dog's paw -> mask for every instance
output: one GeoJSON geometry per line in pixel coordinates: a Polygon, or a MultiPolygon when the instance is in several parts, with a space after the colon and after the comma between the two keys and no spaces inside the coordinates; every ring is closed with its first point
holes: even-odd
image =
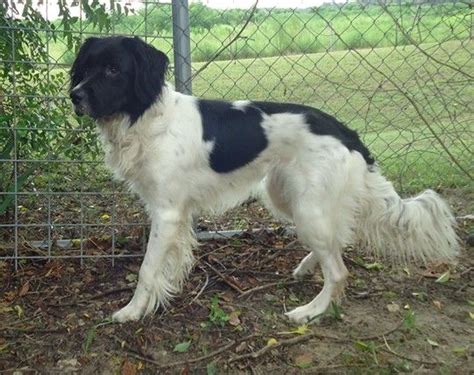
{"type": "Polygon", "coordinates": [[[312,309],[308,309],[307,306],[302,306],[294,309],[284,314],[291,320],[291,321],[300,324],[305,324],[313,322],[317,322],[318,320],[317,318],[322,314],[320,311],[316,311],[312,309]]]}
{"type": "Polygon", "coordinates": [[[133,306],[129,305],[128,305],[123,308],[119,310],[112,314],[112,320],[119,323],[122,323],[130,321],[136,321],[140,319],[142,315],[141,311],[133,306]]]}
{"type": "Polygon", "coordinates": [[[287,319],[291,320],[293,322],[300,324],[307,323],[308,321],[311,317],[306,314],[305,311],[303,311],[301,307],[298,307],[284,314],[289,318],[287,319]]]}

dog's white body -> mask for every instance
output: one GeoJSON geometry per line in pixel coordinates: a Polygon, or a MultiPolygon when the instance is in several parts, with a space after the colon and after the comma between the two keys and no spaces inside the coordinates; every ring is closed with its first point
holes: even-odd
{"type": "MultiPolygon", "coordinates": [[[[151,231],[135,294],[129,304],[114,314],[113,318],[120,322],[137,319],[153,311],[179,290],[193,264],[192,248],[196,244],[192,229],[192,216],[203,211],[221,211],[240,203],[251,196],[261,196],[274,211],[295,224],[299,239],[308,247],[310,252],[295,270],[293,275],[298,276],[313,272],[318,261],[321,265],[325,282],[322,290],[313,301],[286,314],[294,321],[304,322],[324,312],[332,299],[340,293],[348,273],[340,254],[344,246],[359,241],[385,255],[405,258],[455,257],[458,249],[457,240],[453,228],[453,219],[446,204],[433,192],[428,190],[416,198],[402,200],[374,165],[370,169],[360,152],[350,150],[334,137],[311,133],[301,114],[283,113],[264,116],[261,124],[268,139],[268,145],[253,161],[229,173],[217,173],[209,166],[209,154],[214,146],[213,142],[203,140],[203,128],[196,98],[178,93],[165,85],[160,97],[131,127],[127,115],[116,115],[99,120],[99,127],[106,150],[106,161],[117,177],[128,182],[132,188],[145,202],[152,220],[151,231]]],[[[248,101],[233,102],[234,107],[245,112],[248,101]]]]}

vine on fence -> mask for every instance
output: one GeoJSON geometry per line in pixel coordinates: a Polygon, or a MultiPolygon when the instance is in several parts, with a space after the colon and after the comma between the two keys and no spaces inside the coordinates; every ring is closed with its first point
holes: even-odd
{"type": "MultiPolygon", "coordinates": [[[[97,141],[93,138],[84,139],[83,135],[89,133],[76,130],[90,125],[89,121],[83,120],[79,124],[77,119],[71,116],[71,108],[66,96],[68,81],[67,69],[53,69],[57,64],[52,63],[49,48],[49,41],[63,40],[69,50],[76,51],[81,43],[82,35],[72,30],[82,21],[77,17],[72,17],[66,0],[58,0],[60,18],[54,22],[47,20],[28,0],[20,14],[14,3],[0,2],[0,59],[3,63],[0,69],[0,139],[7,141],[0,143],[0,192],[9,193],[0,195],[0,216],[11,214],[15,195],[36,174],[41,173],[38,163],[31,163],[27,166],[21,160],[54,160],[63,157],[74,157],[83,152],[96,154],[97,141]]],[[[109,32],[112,26],[111,18],[104,5],[96,1],[82,0],[82,7],[86,19],[100,31],[109,32]]],[[[121,14],[122,8],[117,4],[114,11],[121,14]]]]}

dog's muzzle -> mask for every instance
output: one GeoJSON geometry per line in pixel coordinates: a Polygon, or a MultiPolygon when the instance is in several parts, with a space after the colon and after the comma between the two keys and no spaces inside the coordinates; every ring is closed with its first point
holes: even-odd
{"type": "Polygon", "coordinates": [[[76,115],[81,116],[88,113],[89,111],[89,107],[87,103],[87,96],[85,90],[84,90],[80,88],[76,88],[78,89],[73,89],[70,93],[70,98],[73,104],[74,112],[75,110],[76,115]]]}

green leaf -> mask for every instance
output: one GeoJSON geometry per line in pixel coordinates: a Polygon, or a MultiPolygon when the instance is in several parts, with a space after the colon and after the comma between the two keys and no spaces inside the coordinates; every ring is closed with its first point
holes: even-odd
{"type": "Polygon", "coordinates": [[[176,352],[183,353],[188,351],[190,347],[192,342],[190,341],[187,341],[180,343],[175,346],[173,351],[176,352]]]}
{"type": "Polygon", "coordinates": [[[84,352],[88,352],[96,336],[96,326],[93,326],[87,331],[85,341],[84,339],[83,348],[84,352]]]}
{"type": "Polygon", "coordinates": [[[460,355],[466,353],[467,349],[466,347],[453,347],[451,351],[456,354],[460,355]]]}
{"type": "Polygon", "coordinates": [[[364,264],[364,267],[368,270],[381,270],[383,269],[383,265],[379,263],[376,262],[372,263],[364,264]]]}
{"type": "Polygon", "coordinates": [[[446,283],[450,278],[450,271],[448,270],[440,276],[439,277],[435,282],[438,283],[446,283]]]}
{"type": "Polygon", "coordinates": [[[435,341],[428,338],[427,337],[427,342],[433,347],[439,347],[439,344],[435,341]]]}
{"type": "Polygon", "coordinates": [[[362,341],[356,341],[354,345],[355,345],[356,348],[365,351],[371,351],[370,345],[367,344],[362,341]]]}
{"type": "Polygon", "coordinates": [[[216,375],[217,373],[217,368],[215,363],[213,362],[209,362],[206,367],[206,371],[207,375],[216,375]]]}
{"type": "Polygon", "coordinates": [[[340,321],[342,320],[342,311],[340,305],[339,306],[336,302],[332,301],[331,304],[331,308],[330,312],[333,318],[340,321]]]}
{"type": "Polygon", "coordinates": [[[403,325],[409,330],[413,329],[415,325],[415,313],[411,310],[409,310],[405,315],[403,322],[403,325]]]}

